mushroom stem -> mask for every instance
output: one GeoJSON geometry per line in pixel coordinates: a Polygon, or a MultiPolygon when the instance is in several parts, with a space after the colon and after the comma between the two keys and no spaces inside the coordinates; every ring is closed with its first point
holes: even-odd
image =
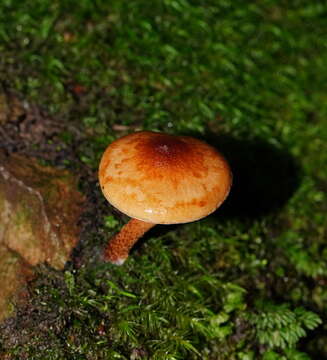
{"type": "Polygon", "coordinates": [[[122,265],[127,258],[129,253],[129,251],[139,238],[143,236],[145,232],[146,232],[157,224],[150,223],[135,219],[131,219],[128,223],[123,226],[119,233],[113,236],[105,250],[105,255],[104,253],[105,260],[117,265],[122,265]]]}

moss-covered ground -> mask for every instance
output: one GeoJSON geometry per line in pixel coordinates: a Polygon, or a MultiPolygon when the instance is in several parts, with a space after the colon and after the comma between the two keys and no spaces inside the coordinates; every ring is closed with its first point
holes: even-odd
{"type": "MultiPolygon", "coordinates": [[[[81,187],[90,201],[81,222],[83,228],[82,239],[64,273],[39,267],[39,277],[30,287],[31,296],[28,304],[17,307],[17,315],[2,325],[0,337],[0,359],[144,359],[169,360],[181,359],[282,360],[327,359],[326,312],[327,308],[326,175],[327,151],[327,49],[326,45],[327,7],[325,1],[149,0],[65,0],[2,0],[0,6],[0,85],[23,95],[26,100],[37,104],[62,124],[56,145],[60,156],[57,164],[81,175],[81,187]],[[234,174],[234,187],[228,200],[216,213],[198,222],[176,226],[157,226],[134,248],[128,261],[121,267],[102,263],[100,255],[106,241],[126,220],[104,201],[96,181],[97,164],[104,149],[113,139],[138,129],[144,129],[179,134],[189,134],[205,140],[219,148],[231,163],[234,174]]],[[[35,150],[41,144],[31,144],[35,150]]]]}

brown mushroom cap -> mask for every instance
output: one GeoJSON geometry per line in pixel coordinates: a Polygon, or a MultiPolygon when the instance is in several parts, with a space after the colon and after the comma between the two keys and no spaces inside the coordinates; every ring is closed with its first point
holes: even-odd
{"type": "Polygon", "coordinates": [[[191,222],[204,217],[216,210],[228,195],[231,186],[232,176],[230,169],[224,157],[208,144],[194,138],[185,136],[176,136],[160,133],[144,131],[131,134],[123,137],[115,141],[108,146],[101,160],[99,170],[99,177],[100,185],[104,195],[111,204],[119,210],[129,216],[146,222],[158,224],[170,224],[191,222]]]}

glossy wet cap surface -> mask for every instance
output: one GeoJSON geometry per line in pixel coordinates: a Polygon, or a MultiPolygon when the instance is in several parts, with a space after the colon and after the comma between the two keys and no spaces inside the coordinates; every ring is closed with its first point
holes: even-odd
{"type": "Polygon", "coordinates": [[[205,143],[192,137],[171,135],[147,131],[130,134],[119,139],[108,146],[101,160],[99,170],[99,179],[101,188],[108,201],[119,210],[131,217],[145,221],[160,224],[169,224],[190,222],[206,216],[217,209],[227,196],[231,185],[232,177],[230,169],[225,159],[217,150],[205,143]]]}

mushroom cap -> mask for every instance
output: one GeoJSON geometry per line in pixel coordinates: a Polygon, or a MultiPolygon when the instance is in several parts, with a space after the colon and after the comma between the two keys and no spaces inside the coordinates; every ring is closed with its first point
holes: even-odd
{"type": "Polygon", "coordinates": [[[129,216],[146,222],[158,224],[171,224],[191,222],[203,218],[217,209],[228,195],[231,186],[232,176],[229,166],[225,159],[217,150],[200,140],[186,136],[175,136],[156,132],[144,131],[130,134],[115,141],[108,146],[102,157],[99,168],[99,181],[103,194],[110,203],[119,210],[129,216]]]}

